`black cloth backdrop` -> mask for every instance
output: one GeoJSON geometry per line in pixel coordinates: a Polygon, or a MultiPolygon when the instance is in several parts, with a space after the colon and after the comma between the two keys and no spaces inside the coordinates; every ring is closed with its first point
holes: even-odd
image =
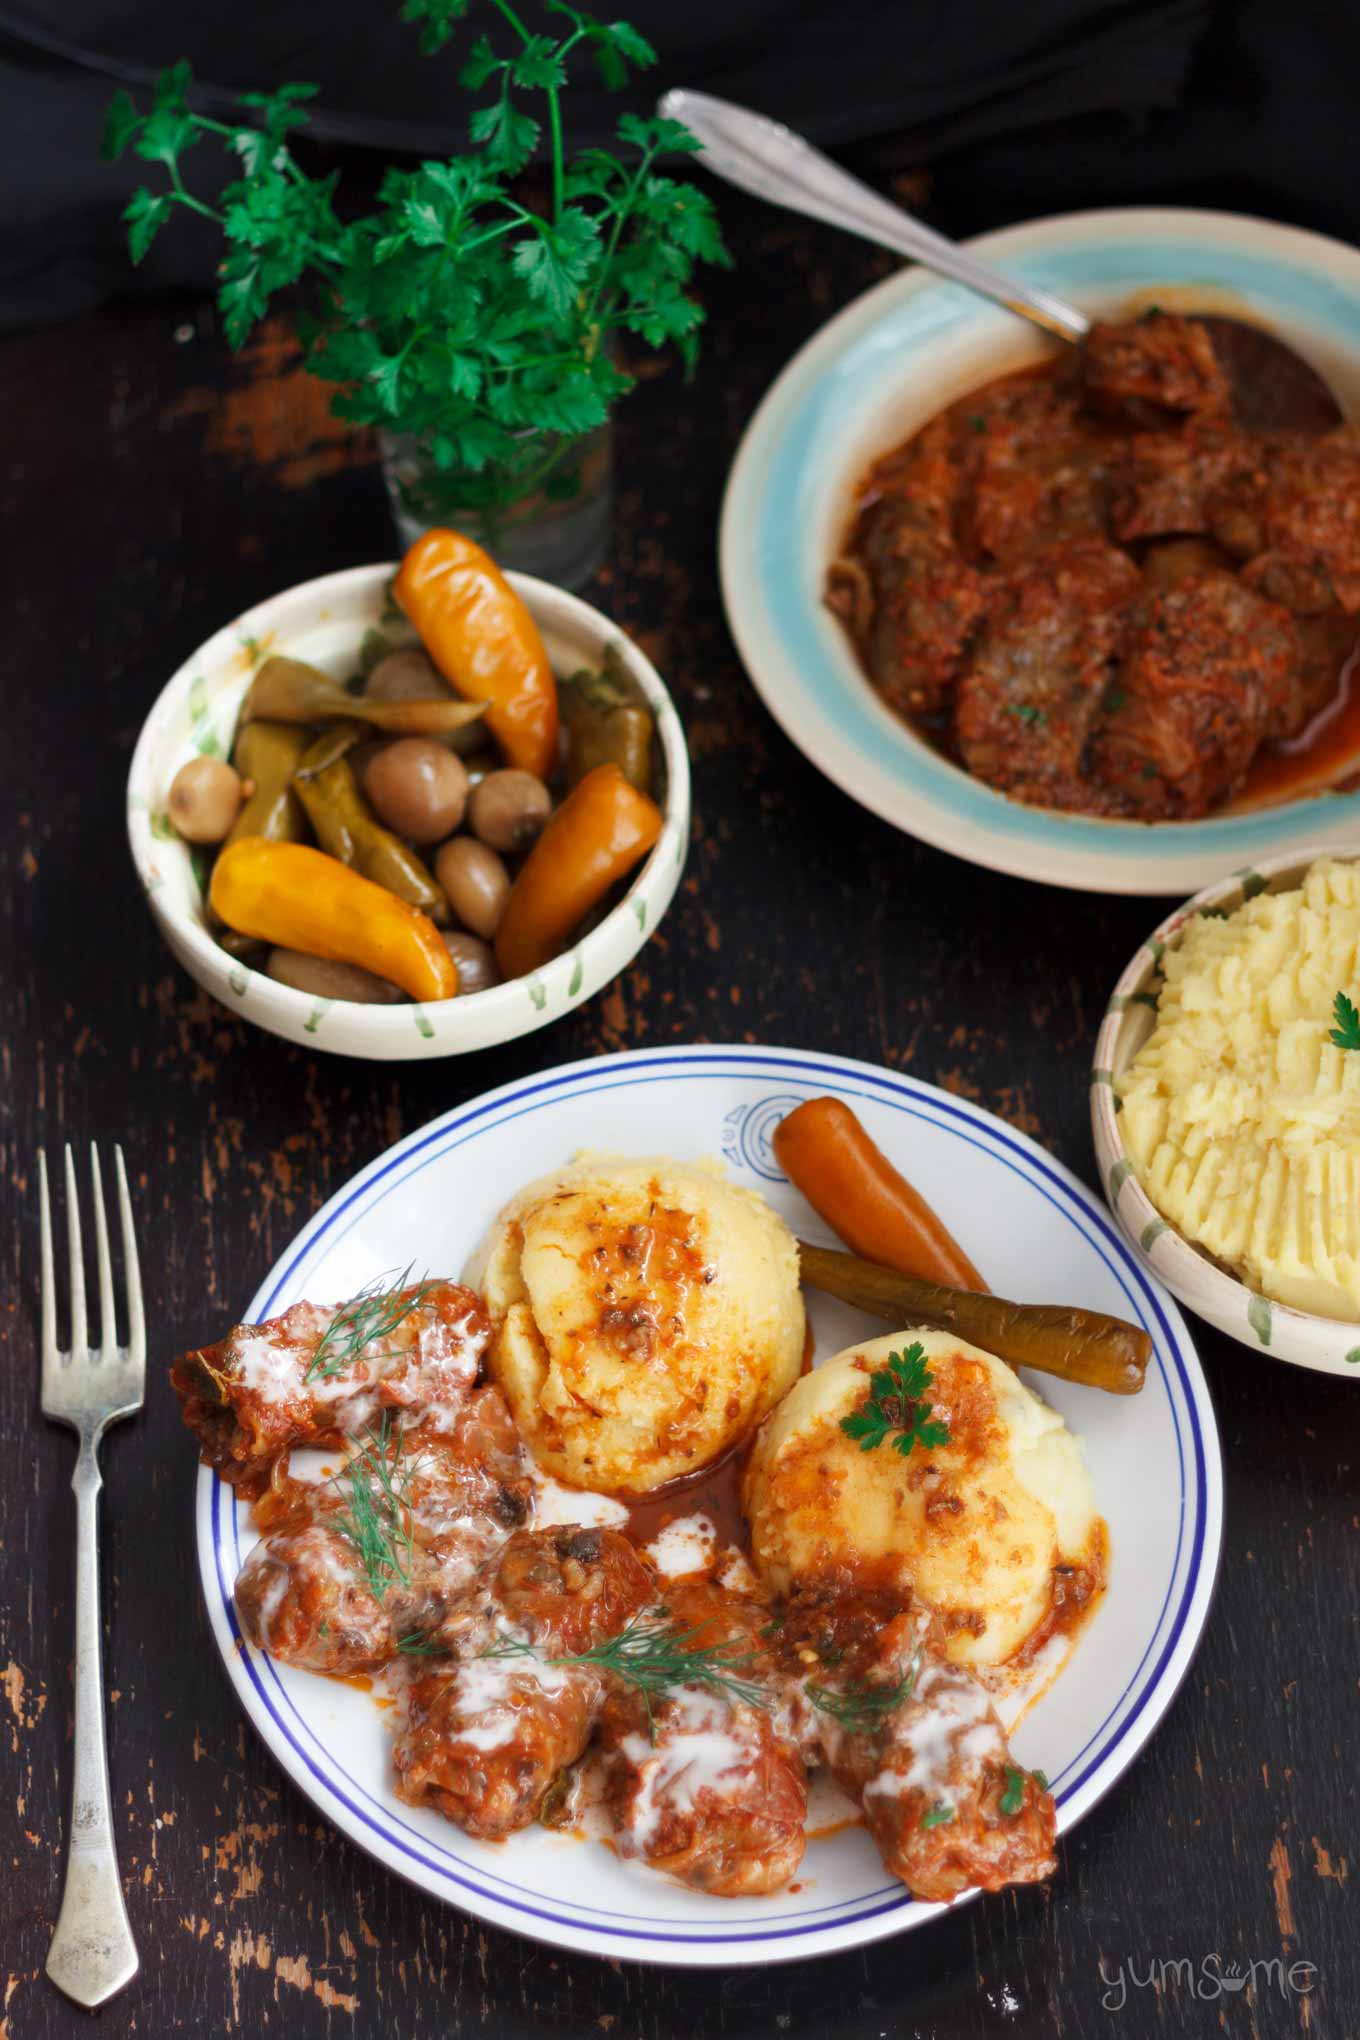
{"type": "MultiPolygon", "coordinates": [[[[613,0],[656,43],[662,61],[623,97],[603,93],[584,72],[569,115],[573,141],[602,140],[625,105],[646,106],[669,84],[696,85],[770,111],[859,162],[869,142],[874,168],[932,168],[936,215],[953,232],[1090,204],[1167,201],[1227,204],[1360,239],[1360,180],[1355,173],[1351,9],[1302,8],[1282,0],[924,0],[691,0],[613,0]]],[[[54,0],[41,7],[0,0],[0,145],[5,201],[0,219],[0,324],[12,327],[66,316],[119,291],[210,285],[218,250],[212,230],[183,215],[135,275],[127,263],[118,213],[150,165],[104,165],[96,154],[104,107],[116,82],[143,88],[162,65],[186,55],[201,83],[201,104],[216,111],[238,90],[302,78],[322,85],[312,130],[316,155],[345,161],[346,184],[361,190],[392,155],[444,153],[460,145],[458,47],[426,59],[393,0],[274,0],[266,7],[187,10],[175,0],[54,0]]],[[[204,148],[194,160],[195,177],[226,179],[231,166],[204,148]]],[[[493,9],[475,3],[461,38],[496,24],[493,9]]]]}

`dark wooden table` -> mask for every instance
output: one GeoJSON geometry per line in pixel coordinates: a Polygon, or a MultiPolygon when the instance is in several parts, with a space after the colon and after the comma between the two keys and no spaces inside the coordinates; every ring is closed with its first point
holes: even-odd
{"type": "Polygon", "coordinates": [[[170,1356],[230,1322],[295,1230],[357,1166],[440,1110],[522,1072],[603,1050],[692,1040],[784,1042],[881,1060],[983,1101],[1093,1180],[1084,1075],[1106,993],[1160,905],[1064,894],[970,868],[896,834],[841,796],[782,738],[745,680],[722,622],[714,534],[727,463],[760,393],[795,346],[884,266],[870,252],[788,219],[727,204],[738,269],[710,290],[711,336],[696,383],[650,374],[620,417],[618,531],[612,566],[589,593],[641,639],[672,686],[688,728],[695,773],[696,834],[683,889],[661,932],[617,983],[582,1012],[499,1053],[391,1069],[300,1051],[228,1017],[172,965],[135,886],[123,838],[123,782],[136,729],[165,677],[218,624],[287,583],[391,553],[392,541],[371,446],[341,436],[277,339],[231,362],[209,307],[192,301],[122,307],[2,343],[5,728],[0,890],[6,989],[0,1116],[0,1290],[10,1333],[0,1378],[3,1745],[8,1803],[0,1925],[0,2040],[88,2033],[90,2024],[41,1975],[58,1898],[69,1784],[72,1600],[71,1439],[42,1423],[37,1406],[35,1155],[40,1141],[123,1140],[140,1213],[153,1341],[147,1408],[106,1447],[107,1672],[114,1804],[142,1973],[98,2024],[138,2035],[588,2036],[620,2040],[1190,2033],[1353,2035],[1360,2031],[1360,1962],[1350,1879],[1360,1880],[1356,1726],[1360,1584],[1360,1390],[1272,1363],[1200,1330],[1227,1454],[1228,1534],[1219,1599],[1192,1675],[1144,1758],[1068,1841],[1053,1885],[982,1902],[905,1939],[815,1964],[714,1974],[635,1969],[571,1957],[481,1926],[405,1887],[328,1829],[282,1775],[237,1711],[203,1621],[192,1535],[194,1463],[164,1379],[170,1356]],[[1312,1988],[1281,1996],[1262,1968],[1249,1995],[1219,1995],[1213,1967],[1276,1959],[1312,1988]]]}

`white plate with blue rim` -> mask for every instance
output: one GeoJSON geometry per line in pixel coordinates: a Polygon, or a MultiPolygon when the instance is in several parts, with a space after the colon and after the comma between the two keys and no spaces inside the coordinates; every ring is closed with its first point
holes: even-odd
{"type": "MultiPolygon", "coordinates": [[[[1360,794],[1329,791],[1250,811],[1222,812],[1196,822],[1121,822],[1041,810],[1008,799],[943,757],[888,708],[868,682],[839,623],[821,601],[826,571],[850,523],[856,482],[874,458],[900,443],[944,407],[982,383],[1051,354],[1054,343],[997,307],[915,267],[894,275],[853,301],[795,356],[767,393],[743,437],[726,490],[719,544],[727,617],[747,671],[772,714],[805,756],[862,806],[928,843],[987,867],[1070,888],[1133,894],[1187,894],[1257,861],[1318,839],[1360,843],[1360,794]]],[[[1153,300],[1170,309],[1220,311],[1267,324],[1325,375],[1349,417],[1360,413],[1360,252],[1325,237],[1246,216],[1167,208],[1094,211],[1049,218],[985,235],[968,244],[997,268],[1062,295],[1091,315],[1126,317],[1153,300]]]]}
{"type": "MultiPolygon", "coordinates": [[[[836,1057],[778,1049],[708,1046],[607,1056],[524,1078],[452,1110],[381,1155],[326,1203],[270,1272],[245,1314],[256,1322],[303,1298],[338,1300],[397,1264],[458,1273],[496,1212],[517,1188],[583,1148],[722,1158],[734,1178],[758,1190],[807,1238],[830,1238],[774,1162],[770,1135],[782,1115],[809,1095],[840,1095],[958,1235],[1000,1294],[1087,1306],[1139,1322],[1153,1339],[1155,1356],[1140,1396],[1123,1399],[1053,1381],[1035,1381],[1082,1440],[1110,1537],[1110,1584],[1060,1675],[1026,1714],[1012,1741],[1019,1763],[1046,1771],[1057,1797],[1059,1835],[1067,1834],[1136,1759],[1172,1701],[1195,1653],[1210,1607],[1222,1535],[1222,1477],[1216,1424],[1197,1358],[1175,1304],[1138,1260],[1093,1194],[1036,1144],[975,1105],[904,1075],[836,1057]]],[[[888,1875],[860,1827],[812,1840],[794,1886],[764,1899],[713,1899],[618,1859],[605,1845],[533,1829],[497,1846],[477,1842],[437,1816],[402,1805],[391,1792],[389,1715],[352,1687],[279,1665],[244,1642],[232,1611],[231,1585],[254,1536],[247,1509],[205,1468],[197,1491],[197,1546],[212,1629],[241,1704],[288,1775],[340,1831],[420,1889],[481,1919],[558,1946],[611,1958],[700,1966],[764,1964],[846,1950],[926,1924],[944,1908],[916,1901],[888,1875]]],[[[853,1310],[811,1299],[818,1358],[883,1328],[853,1310]]]]}

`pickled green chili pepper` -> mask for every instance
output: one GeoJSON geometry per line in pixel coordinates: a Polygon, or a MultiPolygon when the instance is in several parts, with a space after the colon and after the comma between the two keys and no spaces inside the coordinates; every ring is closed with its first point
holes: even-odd
{"type": "Polygon", "coordinates": [[[1148,1333],[1124,1321],[1076,1307],[1019,1304],[991,1295],[920,1280],[849,1254],[799,1242],[800,1274],[805,1285],[837,1298],[899,1327],[925,1325],[942,1329],[979,1346],[1011,1364],[1122,1395],[1140,1392],[1153,1349],[1148,1333]]]}
{"type": "Polygon", "coordinates": [[[306,739],[303,754],[296,769],[304,772],[308,778],[313,778],[328,766],[351,753],[358,744],[369,741],[369,732],[361,722],[352,721],[338,722],[306,739]]]}
{"type": "Polygon", "coordinates": [[[379,823],[364,797],[347,756],[337,754],[335,733],[326,732],[311,745],[299,766],[293,782],[322,850],[443,925],[451,918],[446,897],[422,861],[400,838],[379,823]]]}
{"type": "Polygon", "coordinates": [[[457,699],[450,693],[424,700],[383,701],[355,695],[306,662],[277,655],[264,661],[256,673],[241,711],[243,723],[260,718],[279,722],[312,725],[340,720],[357,720],[388,733],[446,735],[480,719],[487,704],[457,699]]]}
{"type": "Polygon", "coordinates": [[[249,835],[276,841],[306,841],[309,834],[305,813],[291,782],[311,739],[304,729],[269,721],[245,722],[238,731],[231,760],[242,778],[253,785],[225,841],[231,844],[249,835]]]}
{"type": "Polygon", "coordinates": [[[655,726],[650,709],[638,698],[629,678],[606,650],[604,671],[583,670],[558,687],[561,714],[568,732],[568,782],[572,787],[599,764],[614,763],[640,792],[651,794],[653,775],[652,757],[655,726]]]}

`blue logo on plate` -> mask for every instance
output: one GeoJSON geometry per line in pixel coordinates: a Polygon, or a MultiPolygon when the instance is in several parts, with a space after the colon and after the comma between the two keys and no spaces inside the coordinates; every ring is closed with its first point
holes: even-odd
{"type": "Polygon", "coordinates": [[[767,1181],[781,1183],[788,1180],[773,1154],[773,1136],[780,1121],[805,1101],[801,1095],[777,1094],[731,1110],[724,1118],[723,1155],[729,1162],[748,1168],[767,1181]]]}

